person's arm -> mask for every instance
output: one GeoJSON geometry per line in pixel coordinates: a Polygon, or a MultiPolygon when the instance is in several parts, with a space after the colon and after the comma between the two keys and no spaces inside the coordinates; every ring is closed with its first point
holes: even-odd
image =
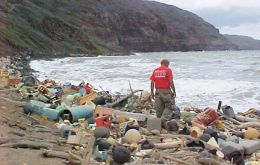
{"type": "Polygon", "coordinates": [[[174,83],[173,78],[170,78],[170,83],[172,92],[174,99],[176,96],[175,86],[174,83]]]}
{"type": "Polygon", "coordinates": [[[151,80],[151,98],[154,99],[154,82],[155,81],[151,80]]]}

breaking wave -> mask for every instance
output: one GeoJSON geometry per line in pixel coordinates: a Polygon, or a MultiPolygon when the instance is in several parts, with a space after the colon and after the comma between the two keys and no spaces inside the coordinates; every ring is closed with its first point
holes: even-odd
{"type": "Polygon", "coordinates": [[[135,56],[106,57],[102,56],[96,57],[81,57],[57,59],[51,61],[41,60],[31,61],[31,67],[35,70],[40,72],[36,73],[40,80],[49,78],[61,82],[69,81],[77,85],[82,79],[94,85],[98,89],[110,90],[112,93],[116,92],[127,93],[129,90],[129,81],[133,89],[142,89],[149,90],[150,84],[149,77],[155,67],[157,67],[161,58],[167,58],[172,62],[170,66],[174,72],[174,76],[177,93],[176,104],[182,107],[187,106],[194,106],[202,108],[209,106],[216,107],[219,100],[223,100],[223,104],[231,105],[237,111],[244,111],[250,108],[260,108],[260,78],[259,73],[260,69],[260,65],[249,65],[255,63],[255,58],[260,57],[260,52],[254,51],[247,53],[235,52],[189,52],[183,53],[179,52],[159,53],[136,53],[135,56]],[[227,56],[225,55],[231,53],[227,56]]]}

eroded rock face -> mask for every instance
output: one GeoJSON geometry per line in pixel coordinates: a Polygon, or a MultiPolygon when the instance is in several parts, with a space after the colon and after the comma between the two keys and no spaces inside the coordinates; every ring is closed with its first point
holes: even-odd
{"type": "Polygon", "coordinates": [[[1,15],[0,42],[1,47],[5,46],[16,51],[23,51],[25,50],[37,52],[54,53],[82,53],[95,54],[117,52],[137,51],[141,52],[162,51],[179,51],[202,50],[220,50],[235,49],[236,47],[220,34],[217,29],[194,14],[180,9],[176,7],[155,2],[136,0],[86,0],[68,1],[46,0],[6,0],[1,2],[0,17],[1,15]]]}

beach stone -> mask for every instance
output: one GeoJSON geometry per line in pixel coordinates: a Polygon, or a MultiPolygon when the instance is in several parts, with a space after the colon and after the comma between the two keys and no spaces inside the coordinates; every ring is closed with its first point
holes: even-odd
{"type": "Polygon", "coordinates": [[[143,150],[152,149],[155,147],[153,142],[148,140],[145,140],[141,145],[141,149],[143,150]]]}
{"type": "Polygon", "coordinates": [[[98,147],[98,150],[101,151],[108,150],[110,148],[111,144],[109,143],[108,142],[106,139],[100,138],[98,140],[97,138],[95,145],[99,146],[98,147]]]}
{"type": "Polygon", "coordinates": [[[162,157],[161,156],[160,152],[156,151],[154,151],[151,156],[152,156],[152,158],[156,159],[154,160],[158,160],[162,157]]]}
{"type": "Polygon", "coordinates": [[[244,149],[242,145],[240,144],[239,144],[232,142],[225,142],[220,145],[224,154],[227,159],[231,161],[233,160],[234,163],[239,165],[244,163],[244,159],[243,161],[244,155],[244,149]]]}
{"type": "Polygon", "coordinates": [[[138,143],[141,139],[141,135],[139,131],[135,129],[131,129],[127,131],[124,137],[125,137],[128,142],[131,143],[138,143]]]}
{"type": "Polygon", "coordinates": [[[94,135],[96,139],[101,138],[108,138],[110,135],[110,130],[108,128],[104,127],[96,127],[96,129],[94,131],[94,135]]]}
{"type": "Polygon", "coordinates": [[[232,107],[227,105],[223,105],[225,106],[222,106],[222,110],[224,114],[232,118],[236,117],[235,116],[235,115],[234,111],[232,107]]]}
{"type": "Polygon", "coordinates": [[[210,127],[206,129],[206,131],[205,129],[203,133],[208,134],[212,137],[215,137],[213,138],[218,139],[218,134],[216,130],[210,127]]]}
{"type": "Polygon", "coordinates": [[[166,122],[166,129],[169,131],[178,131],[179,127],[178,122],[176,120],[172,119],[172,120],[166,122]]]}
{"type": "Polygon", "coordinates": [[[153,164],[156,163],[156,160],[152,158],[145,158],[141,161],[144,163],[149,163],[153,164]]]}
{"type": "Polygon", "coordinates": [[[239,142],[239,138],[236,136],[230,136],[228,137],[227,137],[226,141],[237,143],[239,142]]]}
{"type": "Polygon", "coordinates": [[[247,140],[239,139],[239,144],[243,146],[244,150],[246,155],[249,155],[259,150],[260,150],[260,140],[247,140]]]}
{"type": "Polygon", "coordinates": [[[129,150],[126,148],[122,146],[119,146],[115,147],[112,151],[112,156],[114,161],[119,164],[123,164],[130,161],[131,154],[129,150]]]}
{"type": "Polygon", "coordinates": [[[149,131],[156,130],[160,131],[161,129],[161,121],[162,123],[161,118],[157,118],[153,117],[155,118],[149,117],[147,120],[147,128],[149,131]]]}
{"type": "Polygon", "coordinates": [[[260,116],[260,110],[256,110],[256,114],[259,118],[260,116]]]}
{"type": "Polygon", "coordinates": [[[155,129],[150,131],[152,132],[151,133],[154,135],[159,135],[160,133],[160,131],[155,129]]]}
{"type": "Polygon", "coordinates": [[[209,134],[205,133],[200,136],[200,140],[207,142],[210,140],[211,136],[209,134]]]}
{"type": "Polygon", "coordinates": [[[111,137],[110,136],[107,140],[108,143],[115,146],[117,145],[117,141],[113,138],[111,137]]]}

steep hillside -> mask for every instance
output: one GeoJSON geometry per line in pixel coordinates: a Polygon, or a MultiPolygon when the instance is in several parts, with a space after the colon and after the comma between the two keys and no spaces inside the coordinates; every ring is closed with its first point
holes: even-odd
{"type": "Polygon", "coordinates": [[[238,46],[238,49],[243,50],[260,50],[260,40],[255,39],[251,37],[238,35],[225,35],[226,39],[227,37],[229,41],[238,46]]]}
{"type": "Polygon", "coordinates": [[[1,0],[0,5],[0,49],[3,54],[12,52],[27,51],[35,53],[48,54],[97,54],[136,51],[142,52],[153,51],[179,51],[202,50],[218,50],[235,49],[236,47],[220,34],[218,30],[211,25],[192,13],[182,10],[176,7],[155,2],[138,0],[40,0],[1,0]]]}

